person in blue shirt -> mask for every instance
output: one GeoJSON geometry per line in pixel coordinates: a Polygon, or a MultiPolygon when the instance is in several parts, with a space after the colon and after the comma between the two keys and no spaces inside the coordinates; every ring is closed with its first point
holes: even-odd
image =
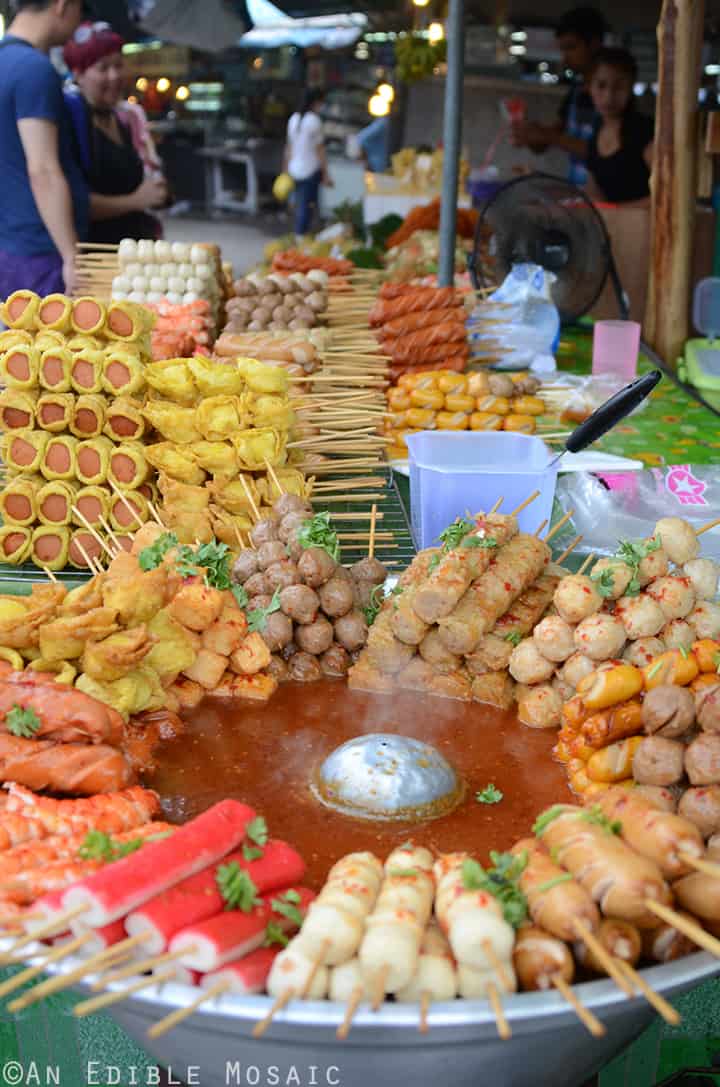
{"type": "Polygon", "coordinates": [[[51,49],[68,41],[82,21],[82,0],[15,0],[16,15],[0,45],[0,156],[3,192],[0,201],[0,298],[5,298],[16,289],[31,289],[43,294],[73,290],[75,279],[75,249],[77,240],[86,234],[90,198],[76,148],[76,142],[63,96],[61,79],[48,57],[51,49]]]}
{"type": "Polygon", "coordinates": [[[390,119],[387,115],[375,119],[358,133],[356,138],[369,170],[374,173],[381,173],[387,171],[390,163],[389,154],[390,119]]]}

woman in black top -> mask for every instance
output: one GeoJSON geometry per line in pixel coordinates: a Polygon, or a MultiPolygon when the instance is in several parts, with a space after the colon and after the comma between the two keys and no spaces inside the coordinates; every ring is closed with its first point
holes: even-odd
{"type": "Polygon", "coordinates": [[[89,241],[117,244],[123,238],[157,238],[161,233],[159,221],[147,209],[163,206],[167,195],[165,180],[160,176],[145,177],[145,167],[134,145],[129,122],[124,121],[118,107],[124,96],[124,76],[122,52],[123,39],[105,23],[83,23],[64,49],[64,58],[80,91],[80,96],[67,97],[77,134],[78,148],[91,192],[89,241]]]}
{"type": "Polygon", "coordinates": [[[589,146],[586,164],[599,198],[618,204],[647,200],[650,194],[649,184],[653,150],[654,124],[651,118],[639,113],[635,108],[634,87],[637,77],[637,64],[629,52],[617,48],[603,48],[596,55],[589,84],[589,90],[597,115],[597,119],[589,146]]]}

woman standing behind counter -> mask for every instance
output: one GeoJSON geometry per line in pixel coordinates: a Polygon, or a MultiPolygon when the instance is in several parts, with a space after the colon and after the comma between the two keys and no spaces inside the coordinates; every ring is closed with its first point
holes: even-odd
{"type": "Polygon", "coordinates": [[[76,131],[80,155],[91,191],[89,241],[116,244],[126,237],[137,239],[160,237],[162,224],[147,210],[165,205],[167,190],[165,180],[157,174],[146,177],[143,162],[134,145],[129,119],[124,121],[119,106],[124,96],[123,39],[106,23],[83,23],[64,49],[64,59],[71,71],[80,93],[66,96],[76,131]]]}
{"type": "Polygon", "coordinates": [[[285,168],[295,182],[295,234],[302,237],[308,232],[315,208],[319,205],[320,183],[330,187],[333,183],[328,173],[327,160],[322,122],[318,114],[324,100],[324,93],[316,89],[307,91],[300,111],[293,114],[288,121],[285,155],[285,168]]]}

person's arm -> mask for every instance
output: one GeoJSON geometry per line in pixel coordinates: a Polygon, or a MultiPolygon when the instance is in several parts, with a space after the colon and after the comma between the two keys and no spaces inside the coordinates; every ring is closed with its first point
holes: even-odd
{"type": "Polygon", "coordinates": [[[75,258],[77,237],[75,227],[71,192],[61,165],[58,152],[58,129],[56,124],[49,120],[32,117],[18,119],[18,129],[25,156],[30,186],[40,215],[62,259],[65,288],[69,294],[74,289],[75,277],[75,258]]]}
{"type": "Polygon", "coordinates": [[[558,148],[580,159],[586,159],[588,152],[588,144],[586,140],[568,135],[559,120],[551,125],[545,125],[529,122],[521,122],[513,126],[512,135],[512,141],[515,146],[526,147],[536,153],[541,153],[551,148],[558,148]]]}
{"type": "Polygon", "coordinates": [[[328,165],[327,152],[324,143],[320,143],[317,149],[318,157],[322,173],[322,183],[328,187],[333,187],[333,182],[329,172],[328,165]]]}
{"type": "Polygon", "coordinates": [[[643,158],[649,170],[652,172],[654,151],[654,141],[650,141],[643,150],[643,158]]]}
{"type": "Polygon", "coordinates": [[[163,177],[146,177],[134,192],[124,195],[105,195],[92,192],[90,196],[90,217],[92,221],[100,221],[115,218],[136,211],[144,211],[150,208],[162,207],[167,197],[167,187],[163,177]]]}

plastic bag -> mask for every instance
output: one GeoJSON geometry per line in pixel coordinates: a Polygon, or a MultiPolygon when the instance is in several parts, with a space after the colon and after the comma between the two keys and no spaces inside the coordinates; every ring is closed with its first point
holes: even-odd
{"type": "Polygon", "coordinates": [[[488,361],[496,356],[496,368],[507,369],[526,368],[540,370],[545,373],[555,370],[553,354],[559,337],[560,321],[558,312],[552,300],[551,288],[557,277],[538,265],[525,263],[514,265],[502,285],[470,317],[469,325],[471,346],[478,355],[488,361]]]}
{"type": "MultiPolygon", "coordinates": [[[[584,539],[576,552],[610,556],[616,552],[619,539],[636,540],[651,536],[658,520],[664,517],[680,517],[688,521],[697,530],[715,519],[720,509],[720,466],[686,464],[635,472],[606,474],[601,477],[587,473],[569,473],[559,477],[555,498],[562,511],[574,510],[573,516],[563,531],[562,540],[554,539],[554,546],[558,547],[569,542],[580,533],[584,539]]],[[[702,535],[702,555],[720,561],[720,525],[702,535]]]]}
{"type": "MultiPolygon", "coordinates": [[[[543,382],[543,396],[551,406],[554,413],[562,417],[563,421],[578,424],[582,422],[616,393],[627,385],[627,380],[611,375],[594,375],[582,376],[563,372],[543,382]]],[[[635,415],[646,409],[648,401],[644,399],[630,414],[635,415]]]]}

